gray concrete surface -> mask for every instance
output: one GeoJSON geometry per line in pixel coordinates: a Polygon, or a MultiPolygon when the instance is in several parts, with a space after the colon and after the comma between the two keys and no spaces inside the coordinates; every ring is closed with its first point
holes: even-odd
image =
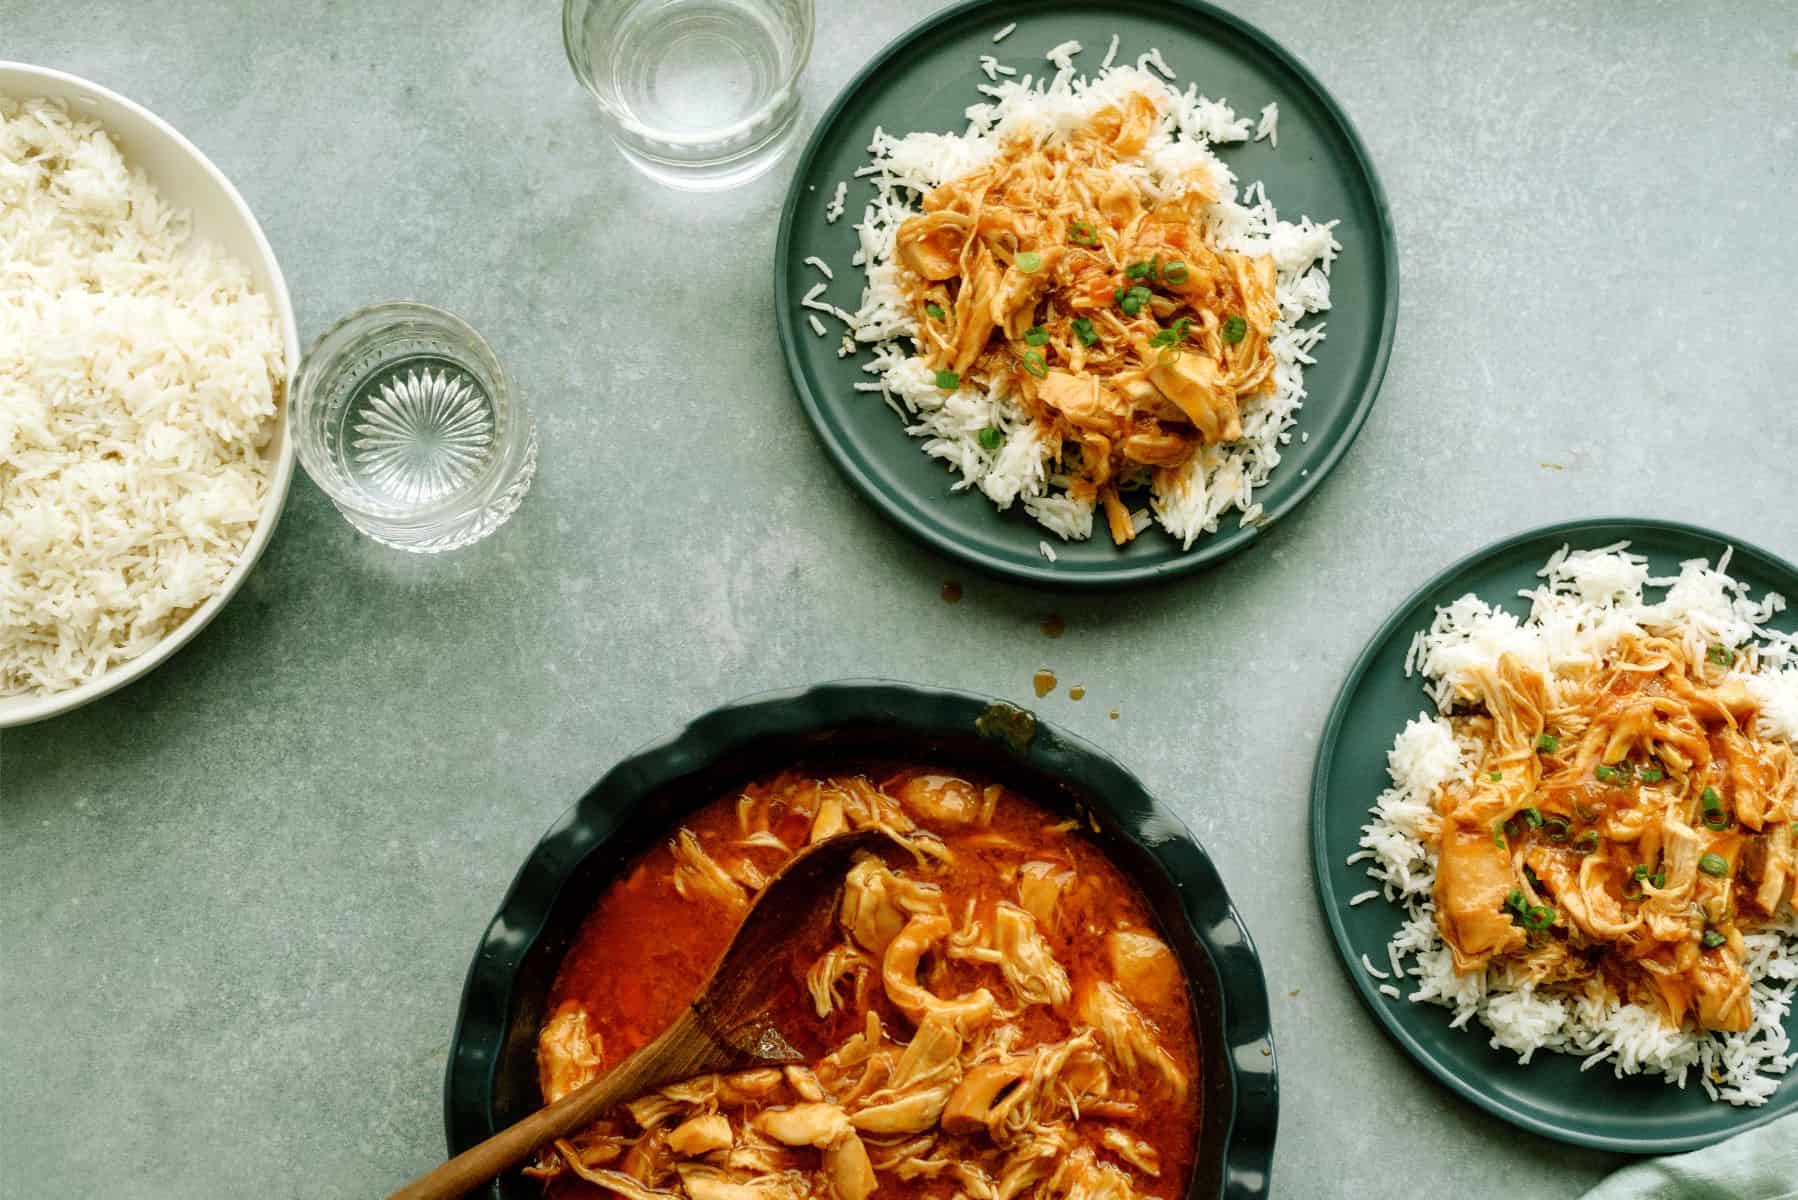
{"type": "MultiPolygon", "coordinates": [[[[1498,535],[1576,514],[1647,513],[1711,524],[1798,557],[1798,345],[1791,319],[1798,265],[1798,10],[1781,4],[1243,3],[1236,7],[1302,55],[1348,107],[1383,174],[1397,220],[1405,299],[1385,392],[1353,452],[1305,511],[1224,569],[1163,589],[1084,599],[1049,596],[971,576],[907,541],[847,489],[802,422],[776,353],[769,267],[785,169],[724,198],[677,197],[624,168],[566,67],[548,0],[483,3],[0,3],[0,54],[92,76],[151,107],[195,139],[245,192],[284,264],[306,342],[348,309],[385,297],[417,297],[460,312],[489,337],[538,411],[544,449],[536,488],[511,524],[483,546],[434,562],[361,541],[303,477],[263,563],[222,618],[149,679],[59,721],[6,733],[0,755],[0,1189],[17,1198],[381,1195],[441,1154],[440,1079],[458,992],[474,944],[512,872],[545,826],[618,755],[728,697],[845,675],[888,675],[1027,698],[1038,666],[1089,689],[1080,704],[1057,691],[1040,710],[1113,751],[1177,806],[1213,852],[1261,947],[1273,999],[1284,1088],[1276,1187],[1286,1197],[1385,1196],[1394,1173],[1463,1199],[1574,1196],[1617,1161],[1509,1131],[1434,1085],[1372,1024],[1347,989],[1311,891],[1303,813],[1316,733],[1348,663],[1390,608],[1430,571],[1498,535]],[[1046,642],[1036,625],[1051,608],[1067,617],[1067,636],[1046,642]],[[950,577],[967,587],[958,607],[937,599],[950,577]]],[[[900,4],[823,0],[807,124],[858,65],[918,15],[900,4]]]]}

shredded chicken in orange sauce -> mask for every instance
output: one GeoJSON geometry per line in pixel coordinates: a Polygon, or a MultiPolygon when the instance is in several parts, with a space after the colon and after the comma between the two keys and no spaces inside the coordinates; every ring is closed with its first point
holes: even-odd
{"type": "Polygon", "coordinates": [[[776,1005],[776,1027],[806,1058],[806,1065],[699,1077],[636,1099],[575,1137],[554,1143],[529,1170],[557,1198],[621,1195],[632,1200],[864,1200],[874,1193],[900,1200],[957,1195],[994,1200],[1128,1200],[1185,1195],[1200,1117],[1197,1050],[1184,974],[1134,887],[1079,831],[1000,786],[909,767],[878,776],[784,774],[700,810],[604,894],[563,961],[537,1048],[542,1092],[551,1102],[614,1065],[657,1034],[688,1000],[755,893],[787,858],[808,843],[855,827],[882,829],[898,851],[856,860],[829,926],[793,936],[790,994],[776,1005]]]}
{"type": "Polygon", "coordinates": [[[1452,718],[1457,733],[1482,747],[1472,784],[1445,787],[1438,800],[1436,919],[1460,974],[1499,964],[1517,981],[1577,994],[1590,990],[1656,1011],[1668,1025],[1737,1032],[1748,1030],[1752,1017],[1742,934],[1773,920],[1791,901],[1797,858],[1792,824],[1798,813],[1798,765],[1788,744],[1755,736],[1756,698],[1737,678],[1724,678],[1734,657],[1720,646],[1695,662],[1676,640],[1627,638],[1603,664],[1548,688],[1542,676],[1508,655],[1474,679],[1471,714],[1452,718]]]}
{"type": "Polygon", "coordinates": [[[1274,360],[1267,342],[1279,313],[1272,256],[1246,256],[1218,247],[1208,235],[1204,209],[1218,199],[1199,178],[1182,194],[1157,201],[1147,195],[1130,168],[1159,116],[1154,101],[1138,92],[1097,112],[1083,127],[1047,140],[1020,134],[1007,142],[993,161],[937,188],[924,198],[924,212],[899,226],[895,248],[900,281],[917,321],[919,351],[939,373],[939,386],[957,387],[966,379],[1001,385],[1057,440],[1073,497],[1102,504],[1112,538],[1121,546],[1136,535],[1120,493],[1187,462],[1203,447],[1240,438],[1242,402],[1274,391],[1274,360]]]}

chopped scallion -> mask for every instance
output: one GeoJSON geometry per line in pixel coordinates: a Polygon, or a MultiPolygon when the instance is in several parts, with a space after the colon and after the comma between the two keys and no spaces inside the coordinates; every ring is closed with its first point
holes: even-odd
{"type": "Polygon", "coordinates": [[[1558,843],[1566,841],[1570,835],[1571,831],[1570,823],[1563,817],[1557,815],[1546,818],[1543,831],[1544,837],[1550,841],[1558,843]]]}
{"type": "Polygon", "coordinates": [[[1723,877],[1728,873],[1729,867],[1727,861],[1722,857],[1713,853],[1707,853],[1700,858],[1698,865],[1699,870],[1714,877],[1723,877]]]}
{"type": "Polygon", "coordinates": [[[1656,872],[1650,876],[1649,882],[1657,889],[1663,889],[1666,885],[1666,876],[1664,871],[1662,872],[1656,872]]]}
{"type": "Polygon", "coordinates": [[[1553,753],[1558,749],[1559,739],[1554,735],[1546,733],[1541,733],[1536,740],[1536,749],[1542,753],[1553,753]]]}
{"type": "Polygon", "coordinates": [[[960,382],[959,374],[954,371],[945,369],[937,372],[935,378],[936,385],[939,389],[947,391],[956,389],[960,382]]]}
{"type": "Polygon", "coordinates": [[[1713,786],[1706,786],[1701,793],[1701,802],[1703,809],[1706,813],[1716,812],[1721,809],[1721,802],[1720,795],[1713,786]]]}
{"type": "Polygon", "coordinates": [[[1028,273],[1033,273],[1042,269],[1042,258],[1039,252],[1033,251],[1027,251],[1016,255],[1015,264],[1019,270],[1028,273]]]}
{"type": "Polygon", "coordinates": [[[1100,336],[1094,327],[1092,320],[1086,317],[1077,317],[1071,323],[1073,332],[1081,343],[1088,346],[1096,345],[1100,340],[1100,336]]]}
{"type": "Polygon", "coordinates": [[[1590,853],[1596,851],[1599,843],[1599,833],[1595,830],[1586,830],[1573,842],[1573,848],[1580,853],[1590,853]]]}
{"type": "Polygon", "coordinates": [[[1044,358],[1039,352],[1032,350],[1026,352],[1020,357],[1024,369],[1037,378],[1044,378],[1048,373],[1044,358]]]}
{"type": "Polygon", "coordinates": [[[1556,916],[1555,910],[1551,907],[1543,905],[1537,905],[1531,907],[1523,917],[1523,923],[1526,928],[1535,931],[1545,929],[1554,923],[1556,916]]]}
{"type": "Polygon", "coordinates": [[[1646,766],[1638,771],[1638,779],[1644,783],[1655,783],[1660,781],[1664,778],[1664,774],[1659,768],[1646,766]]]}
{"type": "Polygon", "coordinates": [[[1489,773],[1489,777],[1493,782],[1497,782],[1503,780],[1503,772],[1499,770],[1494,770],[1489,773]]]}
{"type": "Polygon", "coordinates": [[[1040,327],[1032,326],[1025,331],[1024,338],[1025,342],[1032,347],[1039,347],[1047,343],[1050,337],[1047,331],[1040,327]]]}
{"type": "Polygon", "coordinates": [[[1539,810],[1533,806],[1528,806],[1520,811],[1521,817],[1530,828],[1540,828],[1543,824],[1543,818],[1539,810]]]}
{"type": "Polygon", "coordinates": [[[1640,880],[1648,879],[1649,873],[1648,867],[1644,864],[1637,864],[1633,869],[1633,878],[1640,880]]]}
{"type": "Polygon", "coordinates": [[[1718,666],[1727,667],[1732,665],[1734,661],[1734,655],[1727,647],[1720,644],[1713,644],[1709,649],[1707,656],[1710,662],[1718,666]]]}
{"type": "Polygon", "coordinates": [[[1608,765],[1600,764],[1595,768],[1594,775],[1600,781],[1606,783],[1616,783],[1620,777],[1619,772],[1614,768],[1608,765]]]}
{"type": "Polygon", "coordinates": [[[1069,228],[1069,240],[1079,245],[1090,246],[1096,243],[1096,236],[1093,228],[1090,224],[1083,222],[1072,222],[1069,228]]]}
{"type": "Polygon", "coordinates": [[[981,430],[978,435],[979,444],[986,450],[991,451],[997,450],[1002,443],[1003,435],[998,428],[989,426],[981,430]]]}
{"type": "Polygon", "coordinates": [[[1706,929],[1702,936],[1702,943],[1706,949],[1715,949],[1724,945],[1727,941],[1727,936],[1713,929],[1706,929]]]}
{"type": "Polygon", "coordinates": [[[1189,276],[1188,266],[1183,262],[1177,260],[1167,263],[1162,269],[1161,275],[1164,281],[1175,286],[1185,283],[1189,276]]]}
{"type": "Polygon", "coordinates": [[[942,307],[935,303],[930,303],[926,305],[926,313],[934,319],[941,321],[946,319],[946,312],[942,307]]]}
{"type": "Polygon", "coordinates": [[[1153,264],[1149,261],[1140,261],[1127,265],[1125,273],[1129,279],[1138,280],[1148,277],[1153,271],[1153,264]]]}
{"type": "Polygon", "coordinates": [[[1117,294],[1119,307],[1129,316],[1135,317],[1152,298],[1152,293],[1145,287],[1138,285],[1125,290],[1121,289],[1117,294]]]}
{"type": "Polygon", "coordinates": [[[1222,323],[1222,338],[1228,344],[1234,345],[1240,343],[1246,335],[1248,327],[1245,318],[1239,315],[1232,315],[1222,323]]]}

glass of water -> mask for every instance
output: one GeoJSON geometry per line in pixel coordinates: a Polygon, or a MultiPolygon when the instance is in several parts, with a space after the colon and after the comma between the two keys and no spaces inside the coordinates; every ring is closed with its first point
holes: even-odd
{"type": "Polygon", "coordinates": [[[766,171],[793,142],[800,108],[799,80],[810,56],[815,20],[813,0],[564,0],[563,38],[574,73],[597,100],[624,157],[645,174],[674,188],[709,191],[735,187],[766,171]]]}
{"type": "Polygon", "coordinates": [[[325,332],[304,358],[295,382],[292,425],[300,458],[309,475],[351,524],[380,543],[412,552],[436,553],[472,544],[503,524],[520,504],[535,474],[537,447],[533,421],[489,346],[471,327],[450,313],[419,303],[393,302],[360,309],[325,332]]]}

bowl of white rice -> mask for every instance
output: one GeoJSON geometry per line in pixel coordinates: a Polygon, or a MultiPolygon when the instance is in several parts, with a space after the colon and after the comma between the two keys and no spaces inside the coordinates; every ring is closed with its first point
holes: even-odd
{"type": "Polygon", "coordinates": [[[296,322],[282,272],[255,218],[236,189],[199,149],[153,113],[102,86],[56,70],[0,60],[0,728],[46,719],[106,694],[153,670],[205,626],[237,590],[269,540],[285,500],[295,461],[287,424],[287,394],[299,352],[296,322]]]}

